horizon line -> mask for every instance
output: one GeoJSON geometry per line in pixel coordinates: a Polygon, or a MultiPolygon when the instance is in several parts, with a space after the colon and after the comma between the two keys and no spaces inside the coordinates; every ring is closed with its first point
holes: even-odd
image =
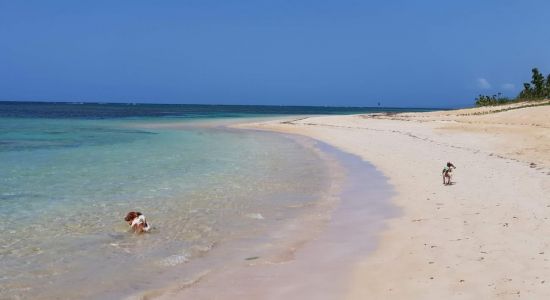
{"type": "Polygon", "coordinates": [[[132,105],[182,105],[205,106],[247,106],[280,107],[314,107],[337,108],[351,108],[388,109],[401,109],[405,108],[418,109],[442,109],[447,110],[454,109],[469,108],[469,106],[460,106],[450,107],[446,106],[436,107],[401,106],[354,106],[318,105],[271,104],[232,104],[210,103],[161,103],[139,102],[122,102],[100,101],[89,101],[85,100],[77,101],[59,100],[55,101],[49,100],[4,100],[0,99],[0,103],[30,103],[43,104],[47,103],[52,104],[68,104],[72,105],[93,104],[98,104],[102,105],[109,104],[132,105]]]}

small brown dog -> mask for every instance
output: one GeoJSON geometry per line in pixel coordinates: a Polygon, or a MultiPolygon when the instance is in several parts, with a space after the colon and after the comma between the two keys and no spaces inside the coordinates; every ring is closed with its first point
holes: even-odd
{"type": "Polygon", "coordinates": [[[150,230],[150,226],[146,220],[145,216],[142,213],[138,212],[132,211],[128,213],[124,219],[130,225],[131,231],[132,229],[134,233],[140,233],[147,232],[150,230]]]}

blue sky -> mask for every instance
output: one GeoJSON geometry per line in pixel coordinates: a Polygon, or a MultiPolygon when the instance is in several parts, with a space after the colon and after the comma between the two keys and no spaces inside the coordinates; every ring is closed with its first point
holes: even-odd
{"type": "Polygon", "coordinates": [[[486,0],[439,1],[433,0],[401,1],[300,1],[296,0],[172,1],[34,1],[0,0],[0,100],[81,101],[184,103],[373,106],[379,101],[384,106],[417,107],[455,107],[471,105],[478,94],[500,92],[514,97],[520,90],[523,82],[530,80],[530,69],[536,65],[545,75],[550,72],[550,1],[486,0]]]}

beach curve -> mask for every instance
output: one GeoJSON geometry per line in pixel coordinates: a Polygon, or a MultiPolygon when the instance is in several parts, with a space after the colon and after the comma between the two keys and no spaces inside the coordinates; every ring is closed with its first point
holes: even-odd
{"type": "Polygon", "coordinates": [[[475,109],[424,113],[312,117],[280,122],[274,121],[242,125],[242,127],[276,131],[304,135],[320,140],[359,156],[372,163],[387,176],[397,193],[391,200],[402,209],[403,215],[388,221],[389,228],[381,233],[379,248],[357,264],[349,284],[349,293],[341,298],[356,299],[511,299],[521,296],[533,299],[549,298],[550,291],[547,287],[550,271],[546,265],[548,260],[550,240],[546,234],[550,229],[547,216],[550,212],[550,189],[549,120],[543,116],[550,115],[550,106],[516,108],[511,105],[512,110],[502,105],[500,110],[475,109]],[[457,167],[452,186],[443,186],[440,171],[446,161],[452,161],[457,167]]]}

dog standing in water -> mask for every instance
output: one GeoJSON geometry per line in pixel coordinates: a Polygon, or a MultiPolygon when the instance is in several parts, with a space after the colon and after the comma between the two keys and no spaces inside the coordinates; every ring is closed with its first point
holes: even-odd
{"type": "Polygon", "coordinates": [[[150,226],[145,217],[142,213],[131,211],[133,212],[129,212],[125,218],[125,220],[130,226],[131,230],[135,233],[142,233],[147,232],[150,230],[150,226]]]}

